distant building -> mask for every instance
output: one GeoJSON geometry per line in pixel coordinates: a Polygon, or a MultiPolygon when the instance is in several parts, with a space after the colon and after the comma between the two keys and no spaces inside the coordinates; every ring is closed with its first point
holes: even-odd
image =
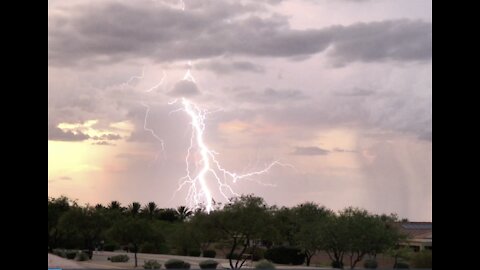
{"type": "Polygon", "coordinates": [[[401,244],[400,246],[406,246],[412,248],[413,251],[417,252],[425,250],[432,250],[432,222],[404,222],[398,224],[400,231],[408,236],[407,242],[401,244]]]}

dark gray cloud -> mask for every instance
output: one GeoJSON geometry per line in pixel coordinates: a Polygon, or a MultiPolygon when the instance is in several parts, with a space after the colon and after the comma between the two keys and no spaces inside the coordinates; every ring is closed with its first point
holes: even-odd
{"type": "Polygon", "coordinates": [[[268,88],[261,92],[249,91],[244,91],[236,95],[237,99],[249,102],[256,103],[268,103],[273,105],[278,102],[287,101],[292,101],[290,102],[307,99],[307,97],[302,91],[293,89],[276,90],[271,88],[268,88]]]}
{"type": "Polygon", "coordinates": [[[80,132],[72,133],[74,132],[68,131],[64,131],[57,127],[51,126],[49,126],[48,131],[48,140],[55,141],[81,141],[88,140],[90,137],[87,135],[80,132]]]}
{"type": "Polygon", "coordinates": [[[196,84],[190,81],[184,80],[181,81],[175,84],[174,88],[168,93],[168,95],[176,97],[182,97],[184,96],[189,97],[199,95],[201,94],[196,84]]]}
{"type": "Polygon", "coordinates": [[[362,97],[371,96],[375,94],[376,92],[373,90],[366,89],[360,88],[354,88],[350,90],[336,91],[334,94],[338,96],[353,97],[362,97]]]}
{"type": "Polygon", "coordinates": [[[312,147],[296,147],[294,151],[290,154],[296,155],[311,156],[326,155],[330,153],[330,151],[323,149],[319,147],[314,146],[312,147]]]}
{"type": "Polygon", "coordinates": [[[100,136],[95,136],[90,139],[92,139],[96,141],[113,141],[122,139],[122,137],[120,135],[116,134],[104,134],[100,136]]]}
{"type": "Polygon", "coordinates": [[[359,152],[355,150],[351,150],[340,148],[336,147],[338,148],[334,148],[335,153],[336,152],[343,153],[355,153],[359,152]]]}
{"type": "Polygon", "coordinates": [[[104,146],[115,146],[115,144],[113,144],[107,141],[101,141],[97,142],[91,144],[93,145],[104,146]]]}
{"type": "Polygon", "coordinates": [[[186,12],[158,5],[134,5],[127,3],[106,1],[89,7],[83,6],[49,13],[49,65],[63,65],[105,63],[119,62],[133,57],[153,59],[157,61],[169,61],[211,58],[226,55],[241,55],[263,57],[303,57],[319,53],[330,47],[329,55],[334,59],[336,65],[344,65],[350,62],[361,61],[365,62],[395,60],[400,61],[409,61],[430,60],[432,23],[420,21],[400,20],[360,23],[348,26],[335,26],[322,29],[296,30],[291,28],[286,17],[272,15],[268,17],[256,15],[252,6],[229,2],[223,3],[205,1],[186,12]]]}
{"type": "Polygon", "coordinates": [[[196,69],[202,70],[204,69],[209,70],[218,74],[228,74],[240,72],[244,72],[263,73],[265,72],[265,68],[263,66],[255,64],[251,62],[245,61],[211,61],[205,62],[195,65],[196,69]]]}
{"type": "Polygon", "coordinates": [[[432,24],[423,21],[401,20],[367,23],[358,23],[353,25],[334,27],[331,29],[333,35],[332,50],[330,54],[336,61],[339,66],[350,62],[368,62],[389,60],[404,61],[421,61],[430,60],[432,56],[432,24]]]}

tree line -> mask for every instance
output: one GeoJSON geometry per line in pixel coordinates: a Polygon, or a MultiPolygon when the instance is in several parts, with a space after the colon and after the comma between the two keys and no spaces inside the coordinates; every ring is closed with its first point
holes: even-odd
{"type": "Polygon", "coordinates": [[[367,256],[373,258],[394,248],[405,239],[394,224],[400,221],[395,214],[385,215],[374,215],[363,209],[350,207],[336,212],[312,202],[304,203],[291,208],[285,207],[269,206],[262,198],[251,195],[243,195],[224,205],[216,205],[216,210],[208,214],[202,209],[191,210],[184,206],[173,209],[161,209],[153,202],[143,205],[135,201],[124,208],[118,201],[113,201],[107,205],[81,206],[76,202],[66,197],[48,198],[48,242],[49,252],[58,248],[74,249],[103,250],[127,249],[135,254],[135,263],[137,267],[137,252],[197,256],[217,253],[220,249],[228,259],[231,269],[241,269],[249,259],[266,258],[278,263],[305,264],[309,266],[314,255],[321,251],[327,253],[334,267],[343,268],[345,262],[352,269],[367,256]]]}

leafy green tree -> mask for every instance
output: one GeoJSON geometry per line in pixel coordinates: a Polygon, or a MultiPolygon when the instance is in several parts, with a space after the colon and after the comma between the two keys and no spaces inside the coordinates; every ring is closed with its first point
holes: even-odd
{"type": "Polygon", "coordinates": [[[292,246],[296,246],[296,241],[295,236],[298,231],[298,225],[295,221],[293,211],[292,209],[285,207],[281,207],[283,208],[273,210],[273,221],[275,225],[275,231],[276,233],[273,240],[277,245],[292,246]]]}
{"type": "Polygon", "coordinates": [[[62,238],[62,234],[59,228],[59,221],[61,217],[64,213],[68,212],[71,206],[77,203],[73,201],[64,196],[62,196],[58,198],[48,198],[48,245],[50,253],[54,248],[57,248],[62,238]]]}
{"type": "Polygon", "coordinates": [[[152,241],[162,241],[161,234],[154,230],[151,223],[146,220],[142,219],[136,219],[132,217],[124,217],[114,224],[111,228],[109,232],[110,237],[116,241],[123,244],[127,244],[131,245],[135,260],[135,267],[139,266],[138,265],[137,254],[139,250],[140,245],[147,242],[152,241]]]}
{"type": "Polygon", "coordinates": [[[161,220],[171,222],[175,222],[180,220],[177,210],[169,208],[167,209],[161,209],[158,214],[158,218],[161,220]]]}
{"type": "Polygon", "coordinates": [[[140,213],[141,208],[141,204],[138,202],[135,202],[131,203],[128,207],[128,213],[133,216],[138,216],[140,213]]]}
{"type": "Polygon", "coordinates": [[[201,230],[203,228],[193,228],[190,224],[186,223],[176,223],[175,230],[172,236],[172,245],[178,255],[189,256],[190,252],[200,251],[200,244],[196,241],[195,241],[193,236],[196,229],[201,230]]]}
{"type": "Polygon", "coordinates": [[[60,228],[65,234],[77,236],[81,242],[76,244],[81,246],[79,247],[93,251],[96,243],[98,243],[102,238],[103,234],[108,227],[109,223],[104,214],[91,206],[81,207],[76,206],[70,208],[70,210],[63,215],[60,220],[59,223],[60,228]]]}
{"type": "Polygon", "coordinates": [[[325,230],[324,228],[327,222],[327,218],[333,213],[324,207],[321,207],[314,203],[309,202],[297,206],[292,209],[293,220],[296,225],[296,228],[294,236],[295,244],[302,249],[305,255],[306,265],[309,266],[312,258],[319,250],[323,249],[323,235],[325,230]]]}
{"type": "Polygon", "coordinates": [[[176,208],[178,219],[183,222],[184,221],[188,219],[189,217],[193,215],[193,211],[192,211],[188,208],[185,206],[180,206],[176,208]]]}
{"type": "Polygon", "coordinates": [[[400,261],[407,261],[411,259],[413,255],[413,251],[408,247],[391,247],[385,252],[389,255],[393,258],[394,258],[394,262],[393,267],[395,269],[397,265],[400,261]]]}
{"type": "Polygon", "coordinates": [[[336,215],[332,215],[328,220],[325,230],[326,232],[323,238],[325,249],[332,260],[337,265],[343,265],[344,255],[348,256],[350,265],[350,269],[354,269],[357,263],[361,261],[366,254],[374,254],[385,251],[389,248],[394,246],[398,241],[399,234],[397,230],[380,217],[371,215],[365,210],[354,208],[347,208],[336,215]]]}
{"type": "Polygon", "coordinates": [[[251,195],[243,196],[236,198],[230,203],[224,206],[223,210],[210,213],[210,216],[213,220],[215,227],[221,232],[224,239],[230,242],[230,251],[228,256],[231,269],[240,269],[245,263],[247,259],[244,255],[249,247],[253,254],[261,240],[272,237],[271,233],[274,229],[272,217],[270,210],[262,198],[251,195]],[[235,258],[233,255],[238,250],[239,256],[235,258]]]}
{"type": "Polygon", "coordinates": [[[121,203],[117,201],[111,201],[107,207],[109,210],[116,211],[122,211],[121,203]]]}
{"type": "Polygon", "coordinates": [[[203,252],[211,247],[209,246],[221,239],[221,234],[217,228],[216,228],[212,218],[204,212],[198,211],[191,218],[191,219],[187,224],[188,230],[191,238],[202,251],[203,252]]]}
{"type": "Polygon", "coordinates": [[[142,213],[150,219],[154,219],[158,214],[160,210],[155,202],[150,202],[146,205],[145,205],[141,211],[142,213]]]}

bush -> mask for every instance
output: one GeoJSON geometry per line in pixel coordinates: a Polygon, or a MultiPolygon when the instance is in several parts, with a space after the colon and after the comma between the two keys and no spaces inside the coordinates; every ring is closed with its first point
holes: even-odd
{"type": "Polygon", "coordinates": [[[201,254],[201,250],[191,250],[188,252],[188,256],[195,257],[199,257],[201,254]]]}
{"type": "Polygon", "coordinates": [[[73,250],[67,250],[66,253],[66,257],[67,259],[71,259],[71,260],[75,259],[76,255],[77,255],[77,251],[73,250]]]}
{"type": "Polygon", "coordinates": [[[206,260],[201,262],[200,261],[199,265],[201,269],[216,269],[219,263],[213,260],[206,260]]]}
{"type": "Polygon", "coordinates": [[[332,261],[331,265],[333,269],[334,268],[343,269],[343,262],[332,261]]]}
{"type": "Polygon", "coordinates": [[[157,262],[159,261],[153,260],[148,260],[144,262],[143,268],[146,269],[161,269],[161,264],[157,262]]]}
{"type": "Polygon", "coordinates": [[[305,257],[301,250],[297,248],[287,247],[276,247],[270,249],[266,251],[264,255],[265,259],[266,259],[275,263],[282,264],[287,264],[300,265],[304,263],[305,257]]]}
{"type": "Polygon", "coordinates": [[[365,260],[364,264],[364,268],[371,269],[376,269],[378,266],[378,264],[376,260],[370,259],[366,259],[368,260],[365,260]]]}
{"type": "Polygon", "coordinates": [[[276,268],[275,265],[267,260],[263,260],[259,261],[255,266],[255,269],[274,269],[276,268]]]}
{"type": "Polygon", "coordinates": [[[408,263],[404,262],[398,262],[396,263],[398,264],[394,265],[394,269],[408,269],[410,268],[408,263]]]}
{"type": "Polygon", "coordinates": [[[109,260],[112,262],[128,262],[130,258],[129,257],[128,255],[122,254],[123,255],[118,255],[110,257],[109,260]]]}
{"type": "Polygon", "coordinates": [[[55,249],[52,251],[54,255],[64,258],[66,258],[66,251],[62,249],[55,249]]]}
{"type": "Polygon", "coordinates": [[[216,256],[216,251],[214,250],[205,250],[203,253],[203,257],[210,258],[215,258],[216,256]]]}
{"type": "Polygon", "coordinates": [[[190,269],[190,264],[182,260],[174,259],[169,259],[169,260],[165,262],[165,268],[168,269],[190,269]]]}
{"type": "Polygon", "coordinates": [[[103,248],[104,251],[108,251],[112,252],[119,249],[120,248],[117,244],[113,243],[108,243],[104,245],[103,248]]]}
{"type": "Polygon", "coordinates": [[[258,261],[264,259],[265,254],[266,250],[262,248],[258,248],[258,247],[254,249],[250,247],[244,252],[247,254],[251,254],[252,256],[252,260],[254,261],[258,261]]]}
{"type": "Polygon", "coordinates": [[[89,261],[87,260],[91,259],[88,254],[82,251],[79,251],[76,255],[75,260],[78,261],[89,261]]]}
{"type": "Polygon", "coordinates": [[[86,254],[87,254],[89,259],[92,259],[93,255],[93,250],[90,250],[86,249],[81,251],[86,254]]]}
{"type": "Polygon", "coordinates": [[[427,250],[415,254],[412,259],[412,263],[415,268],[432,268],[432,252],[427,250]]]}

